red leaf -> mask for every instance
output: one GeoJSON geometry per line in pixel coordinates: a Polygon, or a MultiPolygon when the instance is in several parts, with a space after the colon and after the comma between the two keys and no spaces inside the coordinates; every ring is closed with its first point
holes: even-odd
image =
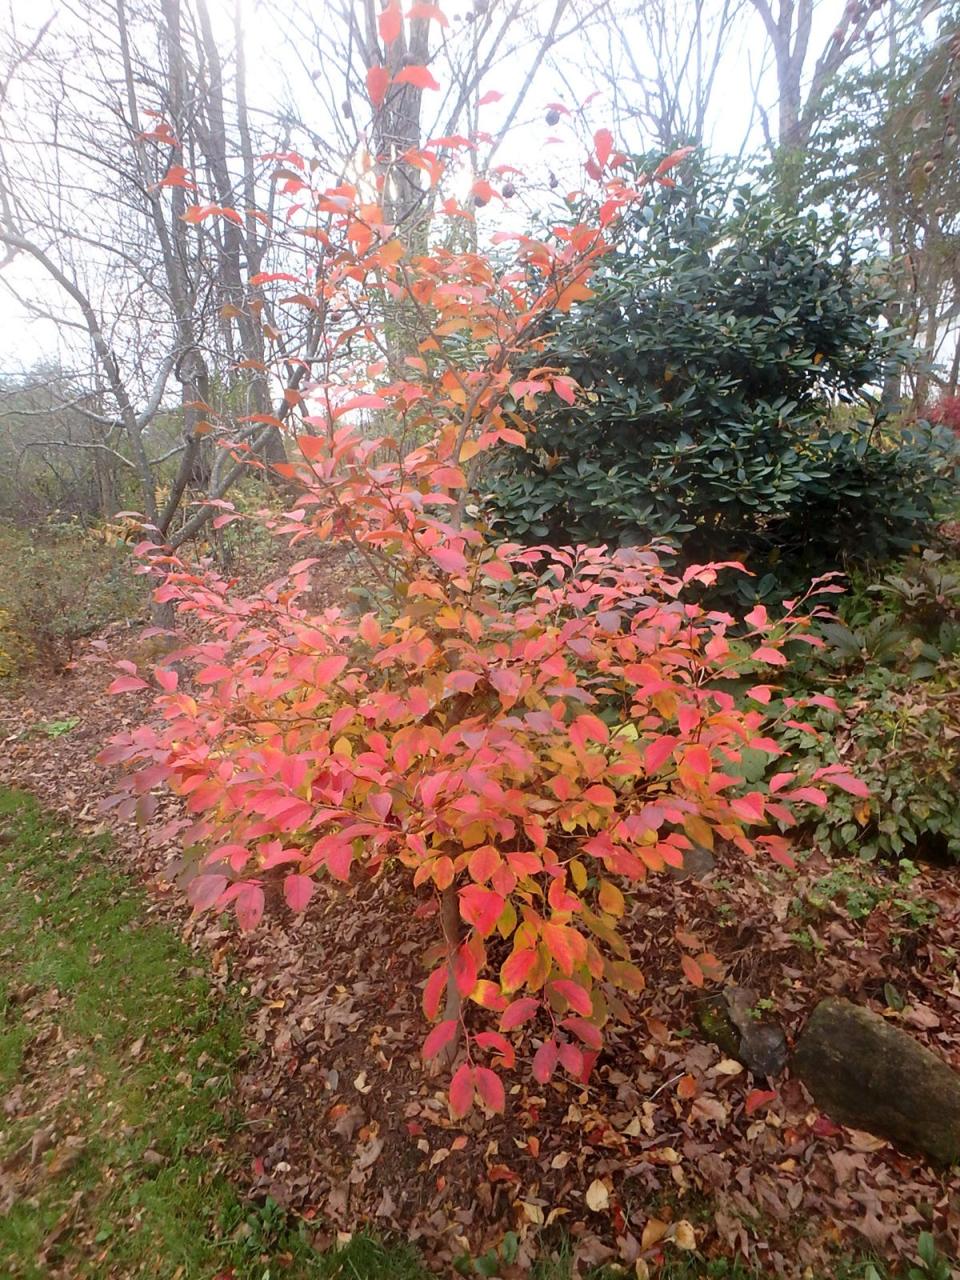
{"type": "Polygon", "coordinates": [[[464,1062],[454,1075],[450,1085],[449,1096],[450,1107],[453,1114],[456,1118],[461,1118],[469,1112],[473,1104],[474,1092],[474,1085],[473,1070],[464,1062]]]}
{"type": "Polygon", "coordinates": [[[657,739],[646,748],[644,754],[644,768],[648,774],[655,774],[670,757],[678,743],[674,737],[665,736],[657,739]]]}
{"type": "Polygon", "coordinates": [[[429,553],[431,559],[445,572],[456,573],[463,573],[467,567],[467,562],[462,552],[448,547],[435,547],[429,553]]]}
{"type": "Polygon", "coordinates": [[[777,650],[767,646],[759,646],[751,655],[754,659],[765,662],[772,665],[787,665],[787,660],[782,653],[777,650]]]}
{"type": "Polygon", "coordinates": [[[394,79],[394,84],[409,84],[419,89],[439,90],[440,86],[428,68],[424,66],[407,66],[402,69],[394,79]]]}
{"type": "Polygon", "coordinates": [[[343,655],[334,655],[320,661],[317,665],[314,672],[314,681],[317,687],[325,687],[331,684],[342,672],[347,664],[347,657],[343,655]]]}
{"type": "Polygon", "coordinates": [[[833,772],[817,771],[816,776],[820,776],[823,780],[839,787],[846,792],[861,798],[870,798],[871,792],[865,783],[848,772],[833,772]]]}
{"type": "Polygon", "coordinates": [[[228,882],[224,875],[200,875],[190,882],[187,891],[187,896],[197,913],[203,912],[213,906],[227,886],[228,882]]]}
{"type": "Polygon", "coordinates": [[[431,1030],[422,1047],[422,1055],[425,1061],[429,1061],[438,1055],[455,1038],[459,1024],[458,1019],[448,1019],[440,1023],[431,1030]]]}
{"type": "Polygon", "coordinates": [[[499,1076],[491,1069],[483,1067],[477,1067],[474,1071],[475,1085],[482,1101],[491,1110],[495,1112],[503,1112],[505,1105],[505,1097],[504,1088],[499,1076]]]}
{"type": "Polygon", "coordinates": [[[606,724],[595,715],[587,713],[576,717],[569,730],[570,738],[578,748],[584,749],[587,742],[595,742],[602,745],[609,741],[609,730],[606,724]]]}
{"type": "Polygon", "coordinates": [[[559,1049],[559,1060],[564,1069],[575,1079],[579,1080],[583,1076],[584,1064],[584,1058],[583,1051],[576,1045],[570,1042],[564,1042],[559,1049]]]}
{"type": "Polygon", "coordinates": [[[751,1116],[759,1109],[776,1099],[777,1095],[776,1091],[770,1090],[753,1090],[747,1096],[745,1103],[745,1111],[747,1116],[751,1116]]]}
{"type": "Polygon", "coordinates": [[[799,787],[788,794],[786,798],[807,802],[822,808],[826,807],[828,800],[826,793],[819,788],[811,787],[799,787]]]}
{"type": "Polygon", "coordinates": [[[323,860],[331,875],[343,882],[348,879],[353,857],[353,851],[350,843],[343,841],[332,844],[326,853],[323,860]]]}
{"type": "Polygon", "coordinates": [[[284,894],[289,907],[295,912],[299,913],[305,910],[314,892],[315,884],[310,876],[299,874],[291,874],[284,879],[284,894]]]}
{"type": "Polygon", "coordinates": [[[565,375],[553,378],[553,389],[554,393],[571,406],[575,404],[576,400],[576,395],[579,385],[573,378],[565,375]]]}
{"type": "Polygon", "coordinates": [[[107,689],[108,694],[116,694],[128,692],[137,691],[148,688],[148,685],[146,681],[137,677],[129,676],[121,676],[114,680],[107,689]]]}
{"type": "Polygon", "coordinates": [[[513,1048],[502,1034],[492,1031],[486,1031],[476,1034],[473,1039],[474,1044],[481,1048],[493,1050],[501,1055],[505,1060],[507,1066],[512,1066],[515,1060],[515,1054],[513,1048]]]}
{"type": "Polygon", "coordinates": [[[536,1012],[541,1002],[533,997],[523,997],[512,1002],[503,1013],[500,1020],[500,1026],[503,1031],[514,1029],[530,1019],[536,1012]]]}
{"type": "Polygon", "coordinates": [[[462,918],[476,927],[481,936],[485,936],[491,932],[504,909],[505,900],[500,894],[476,884],[470,884],[459,891],[460,913],[462,918]]]}
{"type": "Polygon", "coordinates": [[[436,1015],[439,1009],[439,1003],[447,984],[449,973],[448,966],[443,964],[433,971],[428,979],[423,992],[422,1005],[425,1015],[432,1020],[436,1015]]]}
{"type": "Polygon", "coordinates": [[[502,92],[495,90],[490,90],[482,95],[478,102],[478,106],[483,106],[501,100],[504,96],[502,92]]]}
{"type": "Polygon", "coordinates": [[[366,73],[366,79],[368,95],[373,106],[377,109],[383,104],[390,81],[390,74],[386,67],[380,66],[375,66],[368,69],[366,73]]]}
{"type": "Polygon", "coordinates": [[[534,1056],[532,1069],[534,1077],[539,1083],[544,1084],[548,1082],[554,1072],[558,1059],[558,1047],[556,1041],[552,1039],[543,1043],[534,1056]]]}
{"type": "Polygon", "coordinates": [[[259,923],[262,917],[264,908],[264,892],[259,886],[252,884],[246,884],[241,887],[236,899],[235,908],[238,922],[242,930],[246,932],[253,930],[259,923]]]}
{"type": "Polygon", "coordinates": [[[578,1017],[570,1017],[563,1019],[560,1025],[573,1034],[591,1049],[598,1050],[602,1047],[602,1035],[598,1027],[593,1023],[578,1017]]]}
{"type": "Polygon", "coordinates": [[[382,397],[374,393],[364,393],[354,397],[337,406],[334,416],[338,418],[343,415],[354,410],[366,408],[378,410],[388,408],[388,402],[382,397]]]}
{"type": "Polygon", "coordinates": [[[402,31],[402,16],[397,0],[393,0],[391,4],[378,15],[378,26],[381,38],[385,44],[391,44],[399,37],[402,31]]]}
{"type": "Polygon", "coordinates": [[[588,992],[577,982],[567,979],[556,979],[549,984],[551,989],[563,997],[574,1011],[588,1018],[593,1015],[593,1002],[588,992]]]}

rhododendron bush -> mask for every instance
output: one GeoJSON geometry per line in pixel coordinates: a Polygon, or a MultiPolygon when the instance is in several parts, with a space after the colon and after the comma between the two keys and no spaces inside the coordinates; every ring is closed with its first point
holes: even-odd
{"type": "MultiPolygon", "coordinates": [[[[154,792],[167,786],[184,802],[180,836],[190,858],[189,898],[197,912],[233,910],[244,929],[255,929],[264,911],[264,884],[278,877],[292,913],[307,911],[317,885],[404,869],[414,903],[408,923],[427,955],[422,1009],[432,1025],[423,1055],[451,1064],[450,1108],[463,1116],[477,1100],[497,1111],[519,1047],[541,1083],[559,1069],[584,1080],[602,1046],[603,1027],[644,990],[620,926],[633,887],[678,865],[691,846],[731,842],[745,857],[790,861],[785,837],[798,806],[826,803],[820,786],[800,783],[788,763],[767,784],[746,784],[745,750],[779,754],[766,709],[775,687],[755,672],[782,667],[788,640],[808,636],[809,604],[802,602],[774,622],[759,607],[742,621],[696,602],[723,566],[667,571],[656,549],[524,548],[496,543],[469,501],[476,470],[501,442],[522,443],[518,401],[534,409],[540,396],[575,398],[578,388],[561,368],[542,367],[518,382],[510,364],[547,330],[543,317],[588,295],[590,266],[604,252],[604,232],[624,205],[644,196],[615,177],[617,156],[606,131],[597,134],[590,164],[601,188],[596,220],[544,239],[499,237],[497,256],[439,248],[418,255],[383,223],[375,192],[388,179],[371,164],[368,183],[314,191],[306,175],[294,192],[318,222],[317,268],[292,305],[325,308],[340,318],[328,348],[348,354],[304,401],[298,461],[280,469],[297,497],[284,516],[267,518],[304,556],[283,579],[250,596],[220,577],[143,545],[152,570],[165,572],[157,598],[172,602],[198,638],[148,672],[124,663],[112,690],[151,692],[153,712],[101,757],[126,768],[126,790],[118,802],[147,820],[154,811],[154,792]],[[316,543],[348,543],[381,604],[363,616],[309,605],[316,543]],[[392,309],[417,340],[398,358],[371,317],[392,309]]],[[[683,955],[686,977],[701,985],[717,963],[711,956],[683,955]]],[[[434,185],[441,180],[436,148],[412,155],[434,185]]],[[[838,766],[820,771],[818,781],[860,786],[838,766]]],[[[439,204],[439,220],[467,215],[453,200],[439,204]]],[[[668,158],[650,181],[662,181],[677,157],[668,158]]],[[[241,517],[224,502],[221,523],[241,517]]],[[[191,217],[223,216],[208,205],[191,217]]]]}

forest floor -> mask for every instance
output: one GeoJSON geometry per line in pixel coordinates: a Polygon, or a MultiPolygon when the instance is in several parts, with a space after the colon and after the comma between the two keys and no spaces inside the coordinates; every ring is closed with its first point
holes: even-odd
{"type": "MultiPolygon", "coordinates": [[[[202,974],[203,997],[232,1010],[204,1069],[220,1082],[205,1101],[228,1089],[223,1061],[242,1022],[244,1046],[229,1077],[230,1106],[243,1119],[226,1134],[208,1117],[208,1175],[229,1162],[252,1204],[275,1205],[309,1227],[310,1244],[326,1249],[359,1230],[408,1241],[442,1274],[522,1275],[561,1244],[579,1275],[600,1264],[622,1264],[630,1275],[863,1277],[868,1256],[886,1277],[915,1256],[919,1232],[932,1231],[944,1257],[960,1257],[960,1193],[953,1178],[867,1134],[840,1128],[820,1115],[794,1079],[755,1080],[697,1030],[698,992],[681,979],[676,931],[694,935],[722,961],[725,979],[753,989],[793,1040],[816,1002],[825,995],[846,995],[883,1013],[960,1069],[960,884],[955,869],[919,866],[914,873],[805,856],[797,872],[745,863],[740,855],[722,852],[704,880],[657,878],[637,893],[632,924],[635,953],[648,978],[633,1024],[612,1038],[588,1087],[569,1081],[543,1089],[519,1074],[510,1089],[506,1116],[450,1121],[443,1079],[429,1076],[420,1062],[422,953],[432,938],[410,933],[411,901],[402,883],[389,878],[316,893],[304,920],[294,920],[278,901],[252,937],[209,917],[190,922],[181,896],[163,875],[175,852],[163,831],[171,800],[147,831],[102,813],[112,780],[93,760],[104,742],[140,711],[129,698],[106,696],[112,660],[137,653],[134,633],[119,626],[88,646],[69,673],[12,690],[0,703],[0,781],[35,795],[55,821],[96,840],[105,873],[140,886],[124,928],[161,926],[176,933],[180,968],[202,974]]],[[[136,1167],[135,1185],[176,1186],[177,1131],[156,1138],[148,1125],[129,1138],[116,1131],[117,1168],[136,1167]],[[147,1181],[137,1163],[150,1143],[166,1161],[147,1181]]],[[[203,1053],[203,1012],[177,1030],[170,1057],[137,1086],[148,1100],[176,1075],[172,1058],[203,1053]]],[[[118,1046],[157,1039],[133,991],[118,1006],[130,1020],[110,1032],[118,1046]]],[[[232,1258],[219,1273],[202,1261],[168,1273],[188,1280],[243,1275],[232,1258]]],[[[61,1275],[134,1275],[137,1271],[61,1271],[61,1275]]],[[[53,1230],[55,1200],[35,1218],[53,1230]]],[[[354,1271],[343,1275],[405,1275],[404,1270],[354,1271]]],[[[12,901],[28,896],[14,884],[3,888],[12,901]]],[[[57,1274],[23,1265],[16,1275],[57,1274]]],[[[28,1113],[44,1124],[43,1100],[28,1113]]],[[[129,1198],[115,1222],[134,1212],[129,1198]]],[[[89,916],[98,912],[86,886],[89,916]]],[[[0,1079],[8,1100],[12,1076],[0,1079]]]]}

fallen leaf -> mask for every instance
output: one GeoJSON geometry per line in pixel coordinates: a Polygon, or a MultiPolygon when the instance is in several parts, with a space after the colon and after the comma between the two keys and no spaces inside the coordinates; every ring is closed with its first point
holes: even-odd
{"type": "Polygon", "coordinates": [[[645,1225],[641,1237],[641,1247],[645,1250],[650,1249],[666,1236],[669,1224],[666,1222],[651,1216],[645,1225]]]}
{"type": "Polygon", "coordinates": [[[681,1220],[675,1224],[670,1237],[677,1248],[686,1251],[696,1250],[696,1236],[692,1224],[687,1220],[681,1220]]]}
{"type": "Polygon", "coordinates": [[[601,1212],[609,1207],[609,1190],[602,1180],[596,1178],[586,1190],[585,1199],[588,1207],[594,1212],[601,1212]]]}

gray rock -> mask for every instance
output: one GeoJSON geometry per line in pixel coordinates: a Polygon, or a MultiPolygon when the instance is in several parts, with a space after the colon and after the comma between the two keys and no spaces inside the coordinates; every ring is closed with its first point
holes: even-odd
{"type": "Polygon", "coordinates": [[[791,1066],[824,1112],[837,1122],[881,1136],[905,1150],[920,1152],[945,1165],[960,1160],[960,1074],[908,1034],[868,1009],[840,999],[826,999],[818,1005],[799,1038],[791,1066]]]}
{"type": "Polygon", "coordinates": [[[716,861],[711,851],[704,846],[695,844],[683,853],[683,865],[679,867],[667,866],[666,870],[671,877],[678,881],[683,881],[688,879],[701,880],[716,868],[716,861]]]}
{"type": "Polygon", "coordinates": [[[705,1034],[729,1056],[737,1059],[756,1076],[773,1077],[780,1074],[786,1065],[787,1049],[785,1035],[780,1025],[766,1017],[760,1018],[756,1016],[757,993],[751,989],[727,985],[721,996],[712,998],[700,1010],[698,1021],[705,1034]]]}

